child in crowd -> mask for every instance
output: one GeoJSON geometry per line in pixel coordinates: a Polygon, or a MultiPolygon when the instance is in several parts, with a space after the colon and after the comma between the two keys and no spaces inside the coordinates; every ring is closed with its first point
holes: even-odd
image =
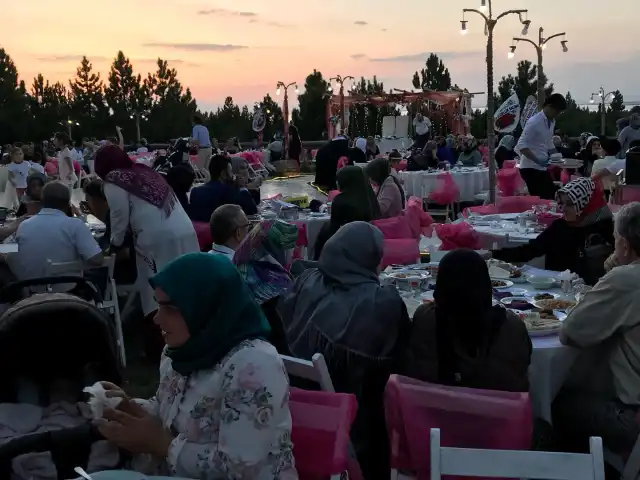
{"type": "Polygon", "coordinates": [[[27,186],[27,179],[29,172],[31,163],[24,160],[24,154],[21,148],[13,147],[10,152],[10,158],[11,162],[8,166],[9,175],[8,179],[11,184],[16,190],[18,198],[22,197],[27,186]]]}

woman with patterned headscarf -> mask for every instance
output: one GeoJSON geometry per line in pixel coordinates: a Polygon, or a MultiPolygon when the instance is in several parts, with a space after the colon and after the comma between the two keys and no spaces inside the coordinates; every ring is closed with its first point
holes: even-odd
{"type": "Polygon", "coordinates": [[[536,238],[521,246],[496,250],[492,252],[494,258],[508,262],[525,263],[535,258],[545,256],[545,269],[556,271],[569,270],[576,273],[589,284],[593,285],[604,273],[604,261],[612,251],[614,243],[613,230],[613,216],[604,196],[604,190],[600,182],[595,182],[587,177],[580,177],[568,183],[557,192],[556,197],[559,209],[563,212],[563,217],[556,220],[550,225],[536,238]],[[590,261],[596,253],[602,256],[602,262],[590,261]]]}
{"type": "Polygon", "coordinates": [[[465,166],[476,166],[482,164],[482,157],[481,153],[477,150],[477,141],[472,135],[468,135],[463,138],[462,149],[457,161],[465,166]]]}

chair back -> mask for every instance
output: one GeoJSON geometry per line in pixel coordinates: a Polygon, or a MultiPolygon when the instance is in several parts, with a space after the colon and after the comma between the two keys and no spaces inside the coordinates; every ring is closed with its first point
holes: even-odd
{"type": "Polygon", "coordinates": [[[390,265],[409,265],[419,263],[420,257],[419,240],[413,238],[391,239],[384,238],[383,257],[380,266],[383,269],[390,265]]]}
{"type": "Polygon", "coordinates": [[[513,168],[499,170],[496,174],[496,181],[501,197],[510,197],[516,195],[517,192],[523,181],[521,177],[519,169],[513,168]]]}
{"type": "Polygon", "coordinates": [[[602,441],[600,437],[590,437],[590,454],[584,454],[511,450],[456,448],[442,447],[440,440],[440,429],[432,428],[430,434],[431,480],[440,480],[443,475],[452,475],[470,477],[547,479],[552,480],[605,480],[602,441]]]}
{"type": "Polygon", "coordinates": [[[213,241],[212,237],[209,223],[205,222],[199,222],[193,221],[193,226],[196,233],[201,252],[207,252],[211,250],[213,241]]]}
{"type": "Polygon", "coordinates": [[[530,447],[532,431],[532,412],[528,393],[517,393],[436,385],[400,376],[394,375],[389,378],[385,391],[385,413],[391,449],[391,464],[393,469],[407,469],[416,471],[419,478],[427,478],[430,467],[426,433],[432,428],[440,428],[444,433],[443,443],[448,446],[469,448],[526,449],[530,447]]]}
{"type": "Polygon", "coordinates": [[[339,193],[340,195],[340,191],[338,190],[332,190],[328,192],[327,202],[332,202],[339,193]]]}
{"type": "Polygon", "coordinates": [[[310,361],[284,355],[280,355],[288,375],[315,382],[320,385],[322,391],[331,392],[335,391],[324,356],[320,353],[315,353],[310,361]]]}
{"type": "Polygon", "coordinates": [[[382,219],[372,221],[371,224],[381,230],[385,239],[411,239],[415,238],[419,239],[420,233],[418,229],[417,235],[415,235],[407,216],[401,215],[403,216],[399,216],[382,219]]]}
{"type": "Polygon", "coordinates": [[[449,205],[458,202],[460,198],[460,191],[450,172],[445,172],[437,175],[437,186],[428,196],[429,200],[439,205],[449,205]]]}
{"type": "Polygon", "coordinates": [[[516,168],[517,164],[517,161],[515,160],[505,160],[502,167],[503,169],[507,169],[516,168]]]}
{"type": "Polygon", "coordinates": [[[357,409],[357,402],[354,395],[329,392],[308,391],[292,388],[290,393],[289,404],[292,421],[292,431],[291,435],[294,446],[293,451],[296,469],[300,479],[321,479],[329,477],[339,479],[342,473],[347,471],[349,467],[349,455],[350,431],[357,409]]]}

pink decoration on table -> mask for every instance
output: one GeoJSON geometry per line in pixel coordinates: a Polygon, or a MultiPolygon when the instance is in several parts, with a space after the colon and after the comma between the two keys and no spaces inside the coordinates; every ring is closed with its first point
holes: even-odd
{"type": "Polygon", "coordinates": [[[409,219],[405,216],[398,216],[394,217],[372,221],[371,224],[372,224],[381,230],[385,239],[409,239],[416,238],[410,226],[409,219]]]}
{"type": "Polygon", "coordinates": [[[515,168],[500,169],[496,174],[496,182],[501,196],[505,197],[514,196],[523,183],[519,169],[515,168]]]}
{"type": "Polygon", "coordinates": [[[481,241],[479,236],[472,226],[464,222],[455,224],[434,224],[435,231],[442,243],[439,250],[443,251],[447,251],[464,248],[476,250],[481,248],[481,241]]]}
{"type": "Polygon", "coordinates": [[[263,201],[268,201],[279,200],[283,198],[282,194],[275,194],[277,195],[272,195],[274,196],[264,198],[263,201]]]}
{"type": "Polygon", "coordinates": [[[513,197],[502,197],[498,199],[497,206],[498,213],[521,213],[529,210],[538,205],[546,205],[551,206],[554,202],[550,200],[539,199],[541,197],[533,196],[515,196],[513,197]]]}
{"type": "Polygon", "coordinates": [[[337,168],[338,170],[347,166],[348,164],[348,157],[344,156],[343,156],[339,158],[337,164],[337,168]]]}
{"type": "Polygon", "coordinates": [[[414,238],[420,238],[420,234],[430,237],[432,231],[431,226],[433,223],[433,218],[426,212],[422,209],[422,201],[416,197],[409,197],[404,211],[404,215],[408,220],[413,233],[414,238]]]}
{"type": "Polygon", "coordinates": [[[429,201],[442,205],[448,205],[457,202],[460,197],[460,191],[450,172],[445,172],[437,175],[438,186],[429,194],[429,201]]]}
{"type": "Polygon", "coordinates": [[[196,233],[201,251],[206,252],[210,251],[212,247],[213,241],[211,234],[210,227],[209,223],[205,222],[197,222],[193,222],[194,229],[196,233]]]}
{"type": "Polygon", "coordinates": [[[390,265],[398,264],[403,265],[415,264],[419,259],[420,255],[419,246],[419,241],[413,238],[407,239],[388,239],[384,238],[384,251],[382,260],[379,268],[383,269],[390,265]]]}
{"type": "Polygon", "coordinates": [[[517,164],[517,161],[515,160],[505,160],[502,167],[503,169],[507,169],[516,168],[517,164]]]}
{"type": "Polygon", "coordinates": [[[392,375],[386,385],[384,402],[386,423],[390,441],[391,465],[392,469],[415,471],[419,480],[429,479],[430,474],[429,433],[432,428],[439,428],[442,433],[442,445],[449,447],[506,450],[529,450],[533,428],[531,404],[528,393],[519,393],[436,385],[402,376],[392,375]]]}
{"type": "MultiPolygon", "coordinates": [[[[328,392],[312,391],[290,388],[289,409],[291,413],[292,424],[291,439],[294,445],[293,450],[296,469],[301,480],[310,479],[318,480],[340,474],[349,470],[349,477],[361,475],[358,468],[352,471],[349,456],[350,430],[357,411],[357,402],[354,395],[328,392]]],[[[285,477],[287,472],[281,472],[285,477]]]]}

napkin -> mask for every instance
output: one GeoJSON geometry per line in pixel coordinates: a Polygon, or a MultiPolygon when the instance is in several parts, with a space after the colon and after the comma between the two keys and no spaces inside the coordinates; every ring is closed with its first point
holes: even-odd
{"type": "Polygon", "coordinates": [[[489,274],[491,278],[503,279],[507,279],[511,276],[510,272],[502,268],[493,265],[489,267],[489,274]]]}
{"type": "Polygon", "coordinates": [[[85,387],[83,390],[84,393],[88,393],[90,397],[89,401],[87,402],[91,410],[94,419],[99,419],[103,417],[104,408],[110,408],[115,409],[123,399],[119,397],[106,397],[106,391],[99,381],[96,383],[89,387],[85,387]]]}

